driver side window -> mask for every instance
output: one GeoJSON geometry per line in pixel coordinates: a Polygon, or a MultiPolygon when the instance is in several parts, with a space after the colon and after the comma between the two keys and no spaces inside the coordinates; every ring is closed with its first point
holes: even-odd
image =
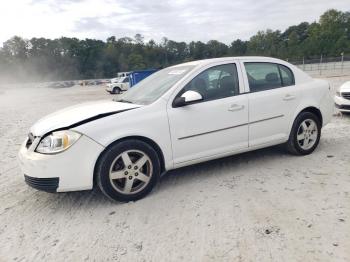
{"type": "Polygon", "coordinates": [[[187,84],[179,94],[178,96],[181,96],[185,92],[190,90],[198,92],[203,98],[202,102],[207,101],[233,96],[239,94],[239,83],[236,65],[234,64],[226,64],[212,67],[204,71],[198,75],[187,84]]]}

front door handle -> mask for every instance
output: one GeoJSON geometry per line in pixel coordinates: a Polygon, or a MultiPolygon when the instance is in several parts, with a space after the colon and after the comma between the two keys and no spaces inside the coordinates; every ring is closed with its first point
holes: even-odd
{"type": "Polygon", "coordinates": [[[283,100],[286,101],[294,100],[296,97],[293,95],[288,94],[284,96],[283,100]]]}
{"type": "Polygon", "coordinates": [[[244,105],[243,105],[234,104],[230,106],[228,110],[229,111],[233,112],[236,111],[243,110],[244,109],[244,105]]]}

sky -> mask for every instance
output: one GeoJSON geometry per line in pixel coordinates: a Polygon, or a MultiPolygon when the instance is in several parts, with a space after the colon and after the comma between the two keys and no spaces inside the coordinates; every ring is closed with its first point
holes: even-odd
{"type": "Polygon", "coordinates": [[[126,36],[131,37],[138,33],[142,34],[146,41],[152,39],[158,42],[164,37],[177,41],[206,41],[214,39],[228,44],[238,38],[247,40],[259,30],[274,29],[283,30],[290,26],[305,21],[310,22],[317,21],[320,15],[328,9],[333,8],[343,11],[350,11],[350,0],[197,0],[193,1],[185,0],[51,0],[3,0],[0,6],[1,13],[0,18],[0,45],[5,41],[15,35],[29,39],[33,37],[58,38],[62,36],[83,38],[92,38],[104,40],[113,35],[118,38],[126,36]]]}

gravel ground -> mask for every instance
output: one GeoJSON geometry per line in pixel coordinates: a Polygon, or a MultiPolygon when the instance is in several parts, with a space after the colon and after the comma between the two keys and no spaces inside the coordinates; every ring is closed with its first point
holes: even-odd
{"type": "MultiPolygon", "coordinates": [[[[331,123],[324,128],[319,148],[311,155],[303,157],[290,156],[277,147],[260,150],[172,171],[162,178],[160,185],[145,199],[124,204],[110,202],[98,190],[68,193],[53,194],[37,191],[25,185],[16,157],[20,145],[34,121],[46,114],[66,106],[89,100],[111,98],[102,87],[78,87],[57,89],[28,86],[2,86],[0,90],[0,220],[0,261],[350,261],[350,117],[336,114],[331,123]]],[[[329,78],[334,89],[349,78],[329,78]]]]}

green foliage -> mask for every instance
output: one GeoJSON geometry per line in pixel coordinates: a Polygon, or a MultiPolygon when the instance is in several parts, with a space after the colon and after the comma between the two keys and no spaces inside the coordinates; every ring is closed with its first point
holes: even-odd
{"type": "Polygon", "coordinates": [[[160,44],[151,39],[146,43],[142,34],[136,34],[133,38],[125,37],[118,39],[114,36],[109,37],[106,41],[91,39],[80,40],[76,38],[68,38],[64,37],[57,39],[33,38],[29,40],[16,36],[3,43],[3,47],[0,50],[0,77],[6,80],[27,81],[37,81],[98,78],[114,77],[117,72],[153,68],[160,68],[187,61],[217,57],[230,56],[255,55],[271,56],[290,60],[294,59],[311,58],[315,56],[338,56],[342,53],[350,54],[350,13],[331,9],[322,14],[318,22],[309,23],[305,22],[291,26],[283,32],[278,30],[274,31],[269,29],[258,32],[247,41],[238,39],[227,45],[216,40],[211,40],[206,43],[199,41],[187,43],[170,40],[164,37],[160,44]]]}
{"type": "Polygon", "coordinates": [[[241,56],[246,54],[247,52],[247,44],[248,42],[243,41],[239,39],[232,42],[230,47],[228,48],[230,49],[229,51],[230,55],[237,56],[241,56]]]}

